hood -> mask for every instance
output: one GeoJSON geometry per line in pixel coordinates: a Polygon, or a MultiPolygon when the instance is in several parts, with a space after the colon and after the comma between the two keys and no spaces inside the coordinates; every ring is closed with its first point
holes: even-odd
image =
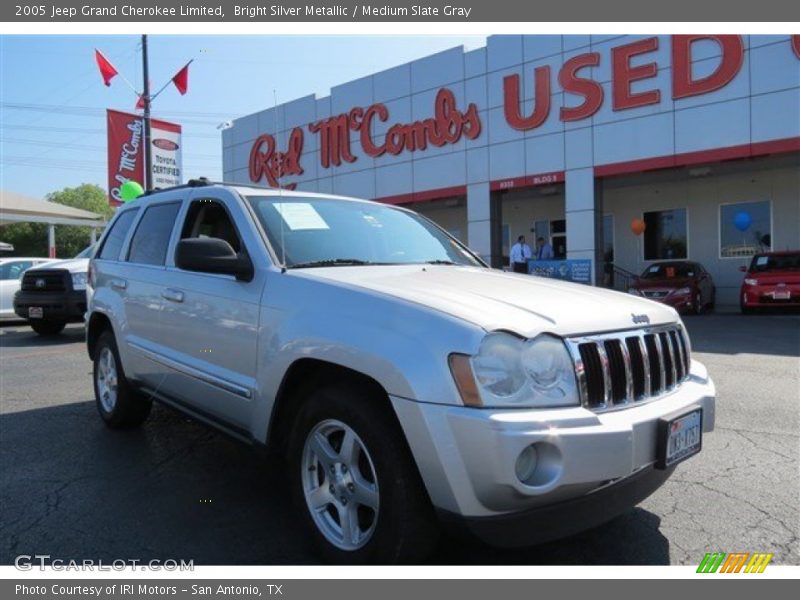
{"type": "Polygon", "coordinates": [[[635,328],[648,323],[637,322],[645,314],[651,324],[675,323],[678,319],[674,310],[662,304],[628,294],[585,285],[477,267],[397,265],[391,266],[338,267],[290,271],[292,275],[330,281],[396,297],[435,309],[473,323],[487,330],[502,329],[512,331],[527,337],[545,331],[563,335],[635,328]]]}
{"type": "Polygon", "coordinates": [[[675,289],[685,287],[690,287],[694,284],[694,280],[690,278],[649,278],[645,279],[639,279],[633,284],[630,286],[636,289],[649,289],[653,288],[668,289],[675,289]]]}
{"type": "Polygon", "coordinates": [[[796,284],[800,283],[800,271],[794,270],[787,270],[783,271],[769,271],[748,273],[745,278],[758,280],[760,285],[774,285],[779,283],[792,284],[796,284]]]}
{"type": "Polygon", "coordinates": [[[89,258],[81,258],[79,259],[71,259],[55,260],[37,265],[28,270],[31,271],[49,269],[65,269],[72,273],[88,272],[89,258]]]}

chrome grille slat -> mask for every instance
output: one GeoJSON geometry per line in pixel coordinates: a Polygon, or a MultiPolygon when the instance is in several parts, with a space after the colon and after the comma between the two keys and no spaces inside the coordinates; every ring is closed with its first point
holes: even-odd
{"type": "Polygon", "coordinates": [[[578,336],[565,340],[574,364],[579,392],[583,406],[595,411],[618,409],[654,399],[673,391],[688,378],[690,370],[690,359],[688,355],[688,342],[681,327],[677,324],[647,327],[640,329],[578,336]]]}

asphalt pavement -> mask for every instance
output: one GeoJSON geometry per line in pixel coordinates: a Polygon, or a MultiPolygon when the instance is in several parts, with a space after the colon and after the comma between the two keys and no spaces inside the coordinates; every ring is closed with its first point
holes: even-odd
{"type": "MultiPolygon", "coordinates": [[[[82,325],[70,325],[60,337],[42,339],[23,324],[0,324],[0,564],[12,564],[18,554],[47,554],[60,559],[193,559],[195,564],[254,565],[317,563],[295,517],[280,465],[253,452],[249,448],[165,408],[156,407],[144,427],[134,431],[108,431],[96,414],[82,325]]],[[[800,514],[800,317],[796,315],[708,315],[686,318],[696,357],[707,365],[718,389],[717,430],[705,437],[703,453],[682,464],[668,483],[635,509],[601,527],[564,540],[522,550],[500,551],[475,543],[444,537],[431,561],[438,564],[698,564],[705,552],[773,552],[773,564],[800,564],[800,514]]]]}

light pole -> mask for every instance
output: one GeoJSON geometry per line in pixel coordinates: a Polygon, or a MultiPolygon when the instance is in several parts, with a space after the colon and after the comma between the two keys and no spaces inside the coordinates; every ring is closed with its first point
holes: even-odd
{"type": "Polygon", "coordinates": [[[142,38],[143,83],[143,91],[142,95],[143,103],[144,140],[145,148],[145,190],[148,191],[152,190],[152,163],[151,140],[151,129],[150,106],[151,102],[150,93],[148,52],[147,35],[143,33],[142,38]]]}

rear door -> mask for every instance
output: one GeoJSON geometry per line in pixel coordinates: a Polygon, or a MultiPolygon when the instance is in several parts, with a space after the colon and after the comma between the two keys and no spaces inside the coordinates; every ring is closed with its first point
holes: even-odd
{"type": "Polygon", "coordinates": [[[167,197],[157,202],[149,203],[140,209],[141,215],[134,225],[132,234],[121,259],[117,264],[118,270],[109,284],[121,297],[124,307],[124,317],[122,324],[122,341],[126,351],[122,359],[127,375],[152,389],[158,390],[166,374],[163,357],[168,352],[160,343],[159,321],[163,300],[161,293],[169,279],[165,266],[166,256],[181,203],[180,198],[167,197]]]}
{"type": "Polygon", "coordinates": [[[164,301],[158,334],[159,345],[167,349],[171,363],[163,388],[172,398],[185,404],[194,410],[242,434],[249,424],[256,384],[258,325],[260,298],[265,276],[264,265],[258,265],[253,226],[234,195],[224,190],[198,188],[181,215],[167,266],[168,280],[161,288],[164,301]],[[251,282],[239,281],[229,275],[179,270],[174,263],[174,249],[179,239],[203,237],[224,238],[238,253],[247,253],[253,260],[256,274],[251,282]]]}

